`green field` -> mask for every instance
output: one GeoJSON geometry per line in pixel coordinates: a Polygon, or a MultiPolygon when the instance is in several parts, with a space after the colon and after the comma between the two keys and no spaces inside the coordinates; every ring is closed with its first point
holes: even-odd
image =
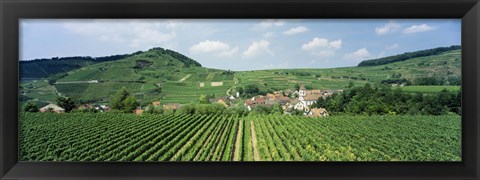
{"type": "MultiPolygon", "coordinates": [[[[27,91],[21,103],[28,101],[35,101],[46,103],[54,102],[57,94],[69,96],[75,99],[92,100],[106,102],[122,87],[126,87],[129,92],[135,95],[142,104],[149,104],[154,101],[160,101],[164,103],[179,103],[184,104],[197,102],[200,95],[213,95],[217,97],[227,95],[227,91],[233,94],[231,90],[238,86],[244,87],[251,84],[255,84],[262,90],[280,90],[293,89],[296,84],[303,84],[314,89],[345,89],[351,81],[355,86],[362,86],[367,83],[378,84],[386,80],[405,79],[413,82],[420,77],[439,77],[443,78],[460,77],[461,67],[461,50],[453,50],[436,55],[414,58],[399,62],[376,66],[347,67],[316,69],[281,69],[227,72],[226,70],[215,69],[198,66],[188,66],[180,60],[171,54],[166,54],[158,50],[154,49],[134,55],[119,60],[97,63],[79,68],[68,72],[66,76],[56,81],[60,83],[51,85],[42,80],[41,88],[33,88],[35,83],[25,82],[20,85],[27,91]],[[211,86],[210,82],[223,82],[223,86],[211,86]],[[79,83],[79,81],[89,81],[96,80],[101,83],[79,83]],[[149,62],[139,67],[139,62],[149,62]],[[199,83],[204,83],[205,87],[200,87],[199,83]]],[[[440,92],[444,86],[405,86],[401,88],[406,92],[419,92],[429,94],[434,94],[440,92]]],[[[459,86],[445,86],[450,92],[458,91],[459,86]]]]}
{"type": "Polygon", "coordinates": [[[461,90],[459,89],[462,87],[458,86],[405,86],[400,88],[406,92],[418,92],[428,94],[433,94],[440,93],[443,89],[447,89],[449,91],[447,92],[456,93],[461,90]]]}
{"type": "Polygon", "coordinates": [[[264,88],[271,88],[282,89],[293,88],[295,84],[303,84],[312,86],[315,89],[343,89],[348,86],[349,82],[353,83],[360,86],[367,83],[379,84],[383,80],[402,78],[412,81],[419,77],[423,77],[432,76],[439,77],[460,76],[461,72],[461,50],[455,50],[435,55],[409,59],[404,61],[392,63],[384,65],[374,66],[350,67],[331,68],[319,69],[287,69],[265,70],[244,71],[236,72],[235,77],[239,79],[241,85],[256,84],[264,88]],[[400,77],[393,78],[397,75],[400,74],[400,77]]]}
{"type": "Polygon", "coordinates": [[[240,117],[205,115],[146,115],[138,116],[131,114],[99,113],[84,114],[80,113],[57,114],[47,113],[20,113],[19,152],[20,161],[461,161],[461,117],[456,115],[436,116],[335,116],[324,118],[312,118],[296,116],[274,115],[240,117]]]}

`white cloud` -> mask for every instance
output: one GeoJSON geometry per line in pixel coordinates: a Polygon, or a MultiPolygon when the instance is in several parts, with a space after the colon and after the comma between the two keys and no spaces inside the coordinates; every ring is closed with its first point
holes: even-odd
{"type": "Polygon", "coordinates": [[[238,47],[232,48],[230,48],[230,45],[226,43],[220,41],[216,41],[206,40],[207,41],[200,42],[190,47],[190,51],[192,54],[201,53],[210,53],[218,56],[229,57],[233,56],[237,51],[238,53],[238,47]]]}
{"type": "Polygon", "coordinates": [[[397,31],[397,30],[402,27],[398,24],[392,21],[390,21],[390,22],[381,27],[376,27],[375,30],[376,34],[381,35],[382,35],[393,32],[397,31]]]}
{"type": "Polygon", "coordinates": [[[265,30],[271,27],[279,27],[284,25],[285,23],[285,21],[283,20],[279,20],[269,19],[267,20],[263,20],[262,22],[258,23],[251,28],[251,30],[260,31],[265,30]]]}
{"type": "Polygon", "coordinates": [[[306,32],[310,30],[309,29],[303,26],[300,26],[292,28],[287,31],[283,32],[284,34],[289,35],[293,35],[306,32]]]}
{"type": "Polygon", "coordinates": [[[323,57],[329,57],[335,55],[335,51],[336,49],[340,49],[342,45],[342,40],[340,39],[332,41],[328,40],[329,39],[315,37],[313,40],[303,44],[301,47],[304,50],[311,51],[313,55],[317,55],[323,57]]]}
{"type": "Polygon", "coordinates": [[[177,37],[177,35],[174,29],[180,25],[178,22],[142,20],[101,20],[87,21],[82,20],[78,21],[71,21],[63,24],[63,28],[67,29],[69,32],[81,35],[90,38],[97,39],[104,42],[115,43],[127,43],[130,47],[141,48],[149,48],[153,46],[161,46],[171,41],[177,37]]]}
{"type": "Polygon", "coordinates": [[[430,31],[436,29],[435,27],[430,26],[426,24],[423,24],[419,25],[413,25],[409,27],[404,29],[402,32],[406,34],[422,32],[430,31]]]}
{"type": "Polygon", "coordinates": [[[264,40],[259,40],[261,41],[256,41],[251,44],[247,49],[247,50],[243,52],[244,57],[247,58],[259,55],[260,54],[262,54],[266,52],[270,54],[271,55],[273,55],[273,53],[269,48],[270,44],[268,41],[264,40]]]}
{"type": "Polygon", "coordinates": [[[341,48],[342,42],[342,40],[341,39],[337,39],[339,40],[331,41],[329,44],[330,46],[336,49],[337,49],[341,48]]]}
{"type": "Polygon", "coordinates": [[[367,49],[365,48],[361,48],[354,52],[346,54],[344,57],[345,59],[354,60],[362,60],[367,58],[371,56],[371,55],[367,49]]]}
{"type": "Polygon", "coordinates": [[[218,56],[225,57],[231,57],[236,54],[239,50],[239,49],[240,48],[236,47],[229,50],[225,51],[224,51],[218,54],[218,56]]]}
{"type": "Polygon", "coordinates": [[[267,32],[263,34],[263,37],[266,38],[270,38],[275,36],[275,33],[273,32],[267,32]]]}
{"type": "Polygon", "coordinates": [[[315,52],[312,54],[317,55],[323,57],[330,57],[335,55],[335,51],[330,49],[326,50],[323,50],[319,52],[315,52]]]}
{"type": "Polygon", "coordinates": [[[399,45],[398,44],[395,44],[385,47],[385,50],[391,51],[395,50],[399,48],[399,45]]]}
{"type": "Polygon", "coordinates": [[[304,50],[309,50],[320,47],[327,47],[329,44],[329,40],[327,39],[315,37],[313,40],[307,43],[303,44],[301,48],[304,50]]]}

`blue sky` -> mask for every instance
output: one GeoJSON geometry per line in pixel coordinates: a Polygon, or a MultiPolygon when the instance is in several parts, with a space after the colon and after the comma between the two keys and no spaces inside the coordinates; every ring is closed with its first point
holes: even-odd
{"type": "Polygon", "coordinates": [[[22,19],[20,23],[20,60],[28,60],[42,58],[73,56],[90,56],[94,57],[118,54],[128,54],[139,50],[144,51],[154,47],[162,47],[179,52],[199,62],[205,67],[236,70],[274,69],[283,68],[324,68],[354,66],[363,60],[443,46],[460,45],[461,33],[461,21],[454,19],[390,19],[368,20],[310,19],[306,20],[294,19],[257,19],[241,20],[225,19],[195,20],[191,19],[111,20],[52,20],[22,19]]]}

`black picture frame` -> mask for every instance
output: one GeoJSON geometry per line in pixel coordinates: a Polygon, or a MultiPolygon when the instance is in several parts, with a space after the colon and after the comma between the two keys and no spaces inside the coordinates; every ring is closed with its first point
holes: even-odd
{"type": "Polygon", "coordinates": [[[480,179],[479,107],[480,97],[479,81],[480,39],[480,4],[478,0],[298,0],[169,0],[125,0],[121,1],[93,0],[0,0],[0,56],[0,179],[152,179],[308,179],[480,179]],[[18,70],[19,48],[19,22],[21,18],[183,18],[344,18],[456,18],[462,20],[462,112],[462,162],[397,162],[393,163],[383,162],[177,162],[98,162],[94,163],[64,162],[18,162],[18,70]]]}

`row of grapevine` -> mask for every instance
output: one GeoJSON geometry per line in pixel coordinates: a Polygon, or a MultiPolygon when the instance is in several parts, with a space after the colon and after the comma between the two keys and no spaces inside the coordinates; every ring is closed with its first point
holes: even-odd
{"type": "Polygon", "coordinates": [[[461,161],[461,123],[460,116],[453,115],[439,116],[337,116],[325,118],[312,118],[296,116],[274,115],[262,115],[242,117],[232,116],[200,115],[142,115],[106,113],[72,113],[64,114],[42,113],[20,113],[19,156],[21,161],[257,161],[427,161],[461,161]]]}

